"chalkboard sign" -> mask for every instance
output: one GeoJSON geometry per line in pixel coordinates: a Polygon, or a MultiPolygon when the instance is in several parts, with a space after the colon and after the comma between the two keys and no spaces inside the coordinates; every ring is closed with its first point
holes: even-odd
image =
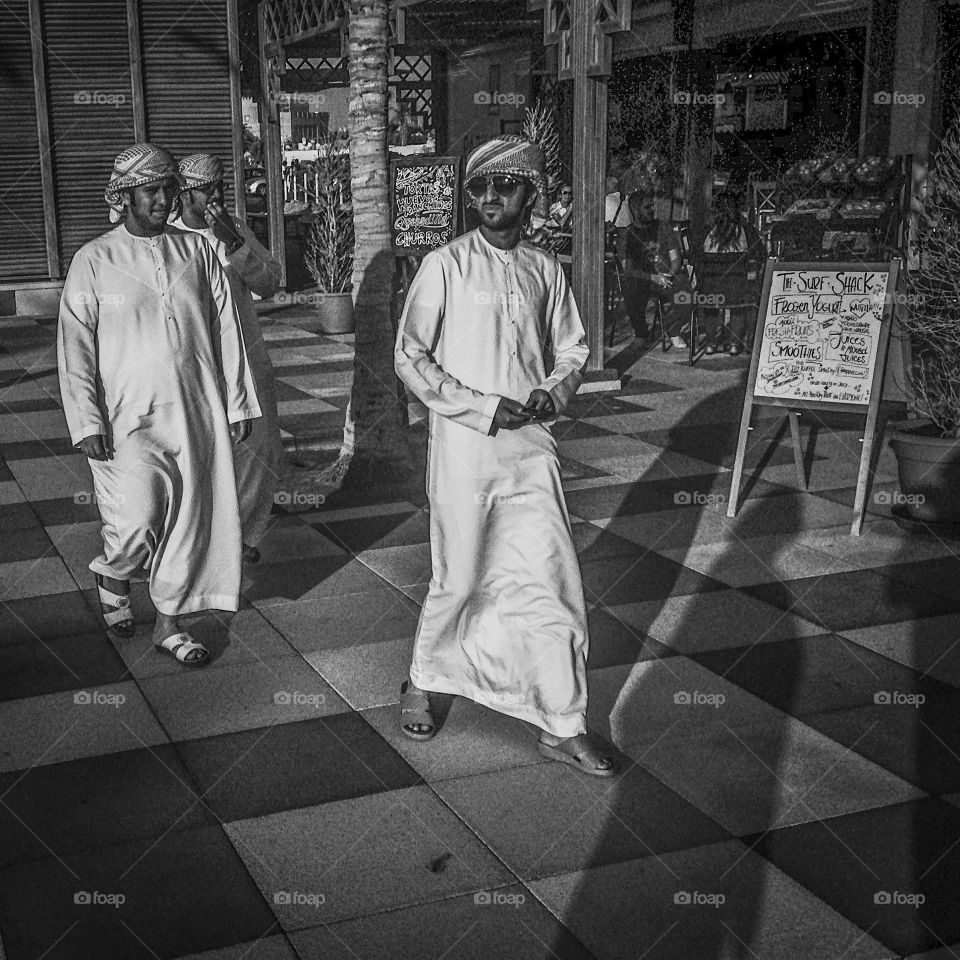
{"type": "Polygon", "coordinates": [[[424,254],[449,242],[454,236],[458,214],[460,157],[435,157],[417,156],[391,162],[391,226],[395,253],[401,255],[424,254]]]}
{"type": "Polygon", "coordinates": [[[798,417],[803,409],[835,410],[865,415],[851,534],[859,535],[863,524],[891,326],[900,261],[881,263],[787,263],[772,259],[767,263],[732,477],[727,516],[736,516],[751,416],[754,405],[787,407],[799,485],[804,489],[807,483],[798,417]]]}
{"type": "Polygon", "coordinates": [[[889,264],[876,271],[842,266],[835,270],[824,264],[810,270],[779,264],[771,269],[757,330],[758,362],[753,394],[758,399],[774,399],[791,405],[811,401],[826,405],[841,404],[869,405],[887,299],[889,264]]]}

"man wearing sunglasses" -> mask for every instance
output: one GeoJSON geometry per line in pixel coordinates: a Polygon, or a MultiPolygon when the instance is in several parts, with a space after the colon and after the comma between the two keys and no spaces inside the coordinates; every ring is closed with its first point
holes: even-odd
{"type": "Polygon", "coordinates": [[[257,546],[267,531],[283,462],[283,453],[277,413],[275,377],[251,293],[264,298],[273,296],[278,291],[281,273],[280,263],[255,238],[247,226],[233,218],[224,208],[224,166],[220,158],[198,152],[184,158],[178,164],[184,187],[180,196],[181,216],[173,222],[177,228],[202,234],[213,247],[230,284],[262,414],[253,424],[248,441],[234,447],[234,463],[243,539],[243,558],[253,564],[260,556],[257,546]]]}
{"type": "Polygon", "coordinates": [[[427,483],[430,505],[432,577],[420,620],[408,682],[401,687],[400,726],[406,736],[425,741],[438,732],[427,691],[460,695],[540,728],[539,752],[595,776],[612,777],[616,766],[585,733],[587,630],[582,584],[561,486],[556,442],[548,426],[577,392],[588,351],[578,310],[556,258],[520,238],[529,215],[546,216],[544,160],[540,147],[519,137],[502,137],[477,148],[467,160],[465,180],[468,201],[478,209],[481,226],[426,256],[410,288],[400,323],[395,354],[397,372],[406,385],[428,408],[430,438],[427,483]]]}

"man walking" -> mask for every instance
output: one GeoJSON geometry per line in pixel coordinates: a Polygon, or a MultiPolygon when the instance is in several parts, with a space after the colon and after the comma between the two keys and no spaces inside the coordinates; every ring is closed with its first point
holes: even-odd
{"type": "Polygon", "coordinates": [[[181,213],[174,226],[199,233],[212,244],[229,282],[238,316],[262,414],[253,424],[248,441],[233,448],[245,561],[255,562],[260,558],[257,546],[266,532],[282,468],[283,454],[276,405],[275,377],[251,293],[264,298],[274,296],[279,286],[282,266],[255,238],[247,226],[237,221],[224,210],[224,165],[218,157],[199,153],[183,158],[178,165],[184,185],[181,199],[181,213]]]}
{"type": "Polygon", "coordinates": [[[169,214],[181,187],[176,161],[167,151],[142,142],[120,153],[104,196],[118,227],[84,245],[73,258],[62,293],[58,332],[58,362],[63,406],[72,442],[89,458],[102,525],[103,551],[91,562],[106,623],[121,638],[133,635],[133,616],[129,608],[129,577],[148,570],[150,595],[157,610],[154,644],[188,666],[206,664],[209,652],[179,628],[178,616],[211,608],[233,611],[239,607],[241,539],[231,444],[245,440],[260,411],[229,286],[212,248],[201,237],[166,227],[169,214]]]}
{"type": "Polygon", "coordinates": [[[578,389],[588,350],[576,305],[555,257],[521,239],[522,225],[534,206],[545,215],[544,157],[537,145],[518,137],[502,137],[477,148],[466,163],[466,190],[481,217],[481,227],[427,255],[408,293],[396,342],[396,370],[406,385],[429,409],[430,444],[427,483],[431,507],[432,580],[419,623],[409,682],[401,688],[400,723],[405,735],[427,740],[437,732],[427,690],[460,695],[540,727],[540,752],[595,776],[613,776],[615,765],[585,736],[587,627],[581,579],[562,493],[556,443],[545,422],[559,414],[578,389]]]}

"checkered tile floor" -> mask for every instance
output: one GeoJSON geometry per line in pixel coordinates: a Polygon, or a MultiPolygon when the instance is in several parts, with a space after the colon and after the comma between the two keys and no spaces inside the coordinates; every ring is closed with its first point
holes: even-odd
{"type": "MultiPolygon", "coordinates": [[[[428,523],[422,498],[276,517],[260,563],[245,577],[245,606],[236,616],[200,616],[191,627],[214,653],[212,666],[192,674],[151,651],[150,608],[142,583],[133,588],[139,631],[129,642],[108,639],[97,616],[88,564],[99,535],[86,463],[70,450],[60,409],[51,321],[2,321],[0,345],[0,956],[12,960],[190,958],[207,960],[645,958],[652,960],[865,960],[960,957],[960,621],[959,562],[950,544],[910,538],[889,519],[889,507],[875,497],[862,539],[848,536],[858,443],[847,422],[818,424],[809,492],[797,493],[790,448],[774,440],[780,419],[759,420],[748,464],[764,464],[737,518],[724,515],[746,364],[720,357],[691,370],[656,351],[636,362],[622,394],[581,396],[556,429],[590,610],[590,723],[619,747],[628,769],[615,784],[590,780],[538,756],[532,729],[462,700],[444,703],[444,729],[430,745],[398,736],[395,703],[429,575],[428,523]]],[[[289,438],[336,442],[349,389],[351,344],[275,320],[266,328],[279,378],[282,422],[289,438]]],[[[894,465],[884,450],[875,492],[895,489],[894,465]]]]}

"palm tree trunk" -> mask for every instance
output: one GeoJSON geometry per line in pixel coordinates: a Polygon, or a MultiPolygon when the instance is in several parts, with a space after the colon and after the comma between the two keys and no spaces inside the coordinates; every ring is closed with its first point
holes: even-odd
{"type": "Polygon", "coordinates": [[[355,373],[348,418],[352,417],[354,438],[351,458],[346,442],[339,463],[350,458],[344,482],[352,486],[400,479],[410,472],[400,392],[393,362],[394,326],[391,314],[395,269],[390,223],[387,140],[388,126],[388,13],[387,0],[350,0],[348,61],[351,87],[348,128],[350,135],[351,184],[355,235],[353,282],[355,317],[355,373]]]}

